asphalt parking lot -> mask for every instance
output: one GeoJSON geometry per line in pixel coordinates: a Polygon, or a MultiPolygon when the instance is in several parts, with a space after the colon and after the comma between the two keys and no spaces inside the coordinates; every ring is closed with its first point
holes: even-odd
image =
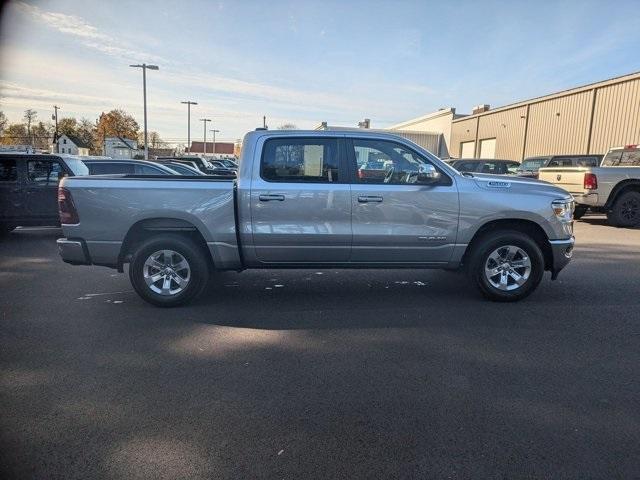
{"type": "Polygon", "coordinates": [[[199,301],[188,307],[166,310],[147,305],[133,293],[127,276],[100,267],[72,267],[61,262],[55,248],[58,229],[20,229],[0,240],[0,459],[5,478],[272,478],[276,479],[347,478],[631,478],[639,475],[640,451],[640,231],[610,228],[597,216],[576,223],[577,246],[573,263],[552,283],[548,273],[538,291],[517,305],[484,302],[458,275],[437,271],[256,271],[222,274],[199,301]]]}

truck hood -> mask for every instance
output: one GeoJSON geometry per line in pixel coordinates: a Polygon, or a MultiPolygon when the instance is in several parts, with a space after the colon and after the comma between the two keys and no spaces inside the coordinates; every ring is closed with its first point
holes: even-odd
{"type": "Polygon", "coordinates": [[[526,193],[530,194],[534,192],[556,198],[568,198],[572,196],[566,191],[547,182],[531,178],[515,176],[480,174],[473,173],[473,177],[464,177],[475,182],[478,187],[484,190],[504,193],[508,192],[516,194],[526,193]]]}

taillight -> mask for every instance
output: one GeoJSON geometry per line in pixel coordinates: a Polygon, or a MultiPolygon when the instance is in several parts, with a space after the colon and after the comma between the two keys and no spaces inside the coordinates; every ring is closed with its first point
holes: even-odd
{"type": "Polygon", "coordinates": [[[596,175],[592,173],[585,173],[584,178],[583,186],[585,190],[593,190],[598,188],[598,184],[596,175]]]}
{"type": "Polygon", "coordinates": [[[79,224],[79,217],[76,209],[70,192],[66,188],[59,187],[58,192],[58,203],[59,215],[61,224],[79,224]]]}

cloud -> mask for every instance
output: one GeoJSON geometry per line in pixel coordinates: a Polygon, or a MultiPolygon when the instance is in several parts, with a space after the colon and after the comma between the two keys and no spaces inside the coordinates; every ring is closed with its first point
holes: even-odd
{"type": "Polygon", "coordinates": [[[122,42],[102,32],[79,16],[47,11],[22,1],[12,4],[18,11],[34,20],[62,33],[77,37],[85,47],[97,50],[107,55],[119,57],[125,57],[135,59],[145,59],[149,61],[158,61],[167,62],[162,57],[137,50],[122,42]]]}

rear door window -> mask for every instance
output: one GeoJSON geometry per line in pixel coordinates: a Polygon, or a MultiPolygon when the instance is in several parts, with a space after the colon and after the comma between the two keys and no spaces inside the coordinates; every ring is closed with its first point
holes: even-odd
{"type": "Polygon", "coordinates": [[[17,182],[17,168],[15,159],[7,158],[0,158],[0,182],[17,182]]]}
{"type": "Polygon", "coordinates": [[[28,182],[40,186],[57,186],[61,178],[66,175],[62,166],[58,161],[52,160],[29,160],[27,163],[27,178],[28,182]]]}
{"type": "Polygon", "coordinates": [[[317,183],[335,183],[341,181],[339,177],[339,144],[337,139],[323,138],[288,138],[284,139],[270,139],[265,142],[261,162],[261,176],[264,180],[272,182],[317,183]]]}

